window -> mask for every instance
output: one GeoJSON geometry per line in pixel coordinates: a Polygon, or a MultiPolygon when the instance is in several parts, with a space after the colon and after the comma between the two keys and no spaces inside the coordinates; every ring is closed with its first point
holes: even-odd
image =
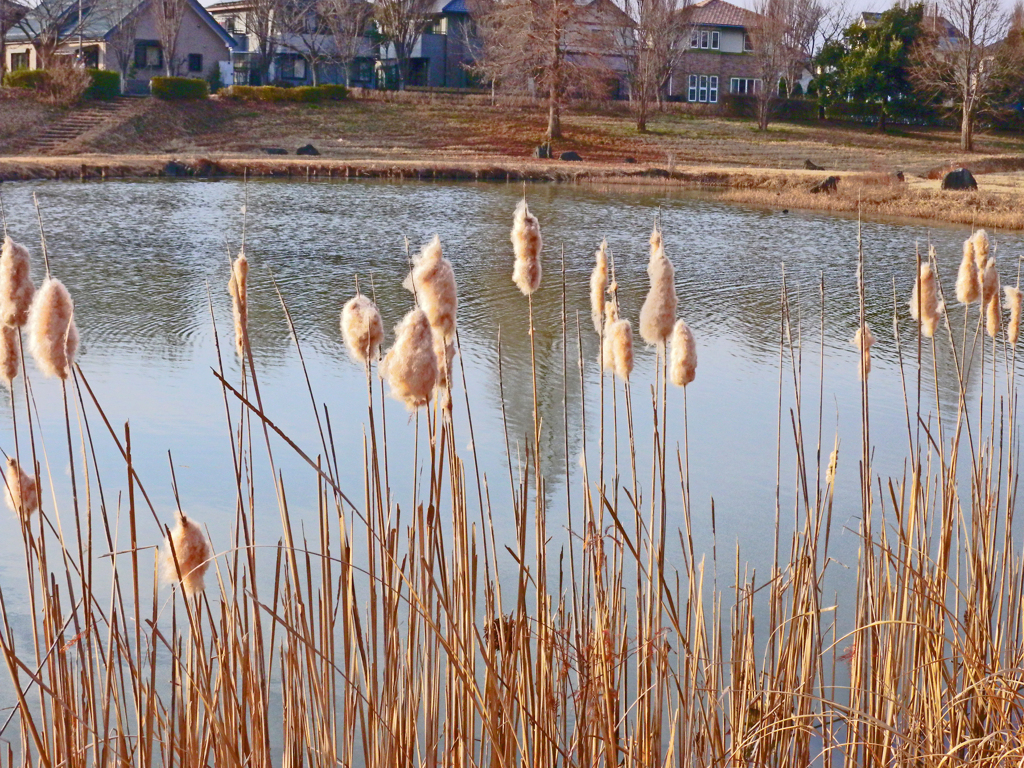
{"type": "Polygon", "coordinates": [[[281,76],[283,79],[296,80],[305,80],[306,76],[306,63],[301,57],[290,55],[288,56],[283,56],[281,60],[281,76]]]}
{"type": "Polygon", "coordinates": [[[134,61],[136,69],[159,69],[163,66],[162,51],[157,41],[140,41],[136,43],[134,61]]]}
{"type": "Polygon", "coordinates": [[[201,73],[203,70],[203,58],[202,54],[188,54],[188,72],[201,73]]]}
{"type": "Polygon", "coordinates": [[[752,38],[749,34],[744,34],[744,52],[751,52],[754,50],[752,38]]]}
{"type": "Polygon", "coordinates": [[[730,93],[742,95],[751,95],[755,93],[758,80],[751,78],[731,78],[730,83],[730,93]]]}
{"type": "Polygon", "coordinates": [[[718,76],[696,75],[689,75],[688,101],[692,102],[707,103],[718,103],[719,80],[718,76]]]}
{"type": "Polygon", "coordinates": [[[234,36],[236,33],[237,18],[233,16],[230,16],[225,18],[222,24],[226,32],[230,35],[234,36]]]}
{"type": "Polygon", "coordinates": [[[21,70],[26,70],[30,68],[29,53],[30,52],[26,51],[21,53],[11,53],[11,67],[12,71],[21,70]]]}
{"type": "Polygon", "coordinates": [[[691,36],[691,48],[709,49],[716,50],[720,50],[720,32],[716,30],[702,30],[694,29],[691,36]]]}
{"type": "Polygon", "coordinates": [[[720,47],[720,33],[717,31],[711,31],[711,49],[718,50],[720,47]]]}

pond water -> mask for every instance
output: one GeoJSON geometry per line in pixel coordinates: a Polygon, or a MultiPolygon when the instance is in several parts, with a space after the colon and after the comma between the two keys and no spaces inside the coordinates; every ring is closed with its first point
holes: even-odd
{"type": "MultiPolygon", "coordinates": [[[[160,518],[170,525],[175,502],[168,461],[170,451],[182,507],[208,527],[218,549],[231,541],[236,492],[223,393],[210,368],[218,367],[213,325],[221,335],[227,378],[237,382],[240,368],[230,349],[229,259],[240,247],[243,205],[247,206],[246,249],[250,258],[250,333],[266,414],[310,455],[321,454],[320,438],[301,365],[273,284],[273,276],[294,320],[316,401],[330,411],[342,489],[353,499],[362,499],[366,383],[363,369],[347,359],[338,330],[339,310],[356,288],[374,292],[389,332],[411,305],[401,284],[407,268],[405,237],[416,248],[437,232],[459,282],[459,334],[475,439],[471,444],[460,372],[455,396],[458,439],[466,459],[474,451],[489,485],[498,537],[515,538],[498,365],[514,465],[533,428],[528,304],[512,283],[509,229],[521,186],[360,182],[188,181],[4,184],[3,195],[11,236],[32,246],[37,283],[43,270],[32,196],[38,196],[53,270],[75,297],[82,370],[116,431],[130,421],[135,467],[160,518]]],[[[856,559],[859,503],[860,393],[852,337],[857,326],[857,220],[812,213],[770,211],[721,203],[682,193],[545,185],[526,190],[544,232],[545,280],[534,301],[538,385],[549,524],[557,546],[565,531],[565,489],[581,487],[582,420],[596,432],[600,386],[596,338],[589,316],[588,283],[595,247],[606,237],[613,253],[623,314],[635,322],[647,288],[648,235],[659,216],[676,276],[680,312],[697,336],[698,377],[687,391],[695,547],[710,558],[712,499],[719,557],[730,572],[738,544],[742,560],[766,572],[773,555],[780,397],[780,296],[784,274],[792,293],[794,329],[802,343],[803,423],[812,457],[821,405],[825,462],[837,432],[841,443],[833,527],[833,557],[850,565],[856,559]],[[567,388],[563,384],[561,253],[568,311],[567,388]],[[584,360],[582,399],[577,358],[577,314],[584,360]],[[562,412],[563,395],[568,403],[568,455],[562,412]],[[826,286],[823,317],[818,290],[822,275],[826,286]]],[[[902,474],[908,445],[903,383],[892,328],[894,297],[906,326],[902,336],[912,411],[916,337],[906,318],[916,250],[934,244],[949,293],[967,228],[871,221],[860,226],[865,257],[867,316],[878,339],[870,382],[874,469],[883,476],[902,474]]],[[[29,365],[52,488],[44,498],[67,518],[70,478],[59,383],[40,377],[29,365]]],[[[0,579],[15,632],[27,631],[22,544],[13,515],[0,520],[0,579]]],[[[655,352],[638,345],[632,387],[639,475],[650,474],[651,389],[655,380],[655,352]]],[[[308,465],[275,441],[293,521],[316,525],[316,481],[308,465]]],[[[125,465],[91,405],[87,407],[107,504],[125,506],[125,465]]],[[[785,363],[782,392],[782,520],[793,518],[792,372],[785,363]]],[[[387,415],[392,466],[408,467],[416,426],[399,403],[390,400],[387,415]]],[[[277,541],[281,526],[271,483],[262,478],[256,503],[264,542],[277,541]]],[[[1020,234],[992,234],[1005,283],[1014,281],[1024,241],[1020,234]]],[[[670,468],[683,435],[683,392],[669,390],[670,468]]],[[[942,407],[956,408],[955,375],[947,355],[939,361],[942,407]]],[[[14,441],[7,389],[0,392],[0,446],[10,453],[14,441]]],[[[682,526],[678,472],[669,471],[669,526],[682,526]]],[[[149,514],[140,518],[139,540],[158,544],[162,534],[149,514]]],[[[391,475],[398,501],[408,504],[412,478],[391,475]]],[[[0,691],[6,707],[10,687],[5,675],[0,691]]],[[[934,410],[935,392],[929,392],[923,411],[934,410]]]]}

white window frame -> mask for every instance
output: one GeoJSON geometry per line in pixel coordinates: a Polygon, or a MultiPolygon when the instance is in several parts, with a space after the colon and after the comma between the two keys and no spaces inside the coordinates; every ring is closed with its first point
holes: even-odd
{"type": "Polygon", "coordinates": [[[720,32],[716,30],[711,32],[711,49],[716,50],[720,49],[720,32]]]}
{"type": "Polygon", "coordinates": [[[709,76],[708,103],[718,103],[719,85],[719,80],[718,76],[709,76]]]}
{"type": "Polygon", "coordinates": [[[757,87],[759,81],[755,78],[743,78],[735,77],[730,79],[730,93],[738,95],[752,95],[756,93],[757,87]]]}
{"type": "Polygon", "coordinates": [[[688,90],[688,102],[697,102],[697,91],[698,75],[689,75],[688,90]]]}
{"type": "Polygon", "coordinates": [[[694,49],[699,48],[700,33],[699,29],[695,27],[692,31],[690,45],[690,47],[694,49]]]}
{"type": "Polygon", "coordinates": [[[698,94],[697,101],[701,103],[707,103],[708,93],[708,75],[699,75],[698,94]]]}

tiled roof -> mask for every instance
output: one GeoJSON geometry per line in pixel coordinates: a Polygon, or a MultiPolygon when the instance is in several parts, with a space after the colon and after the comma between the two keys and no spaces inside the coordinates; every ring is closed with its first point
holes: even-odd
{"type": "Polygon", "coordinates": [[[751,27],[756,25],[758,16],[754,12],[737,6],[723,0],[700,0],[687,8],[684,12],[688,23],[697,25],[714,26],[751,27]]]}

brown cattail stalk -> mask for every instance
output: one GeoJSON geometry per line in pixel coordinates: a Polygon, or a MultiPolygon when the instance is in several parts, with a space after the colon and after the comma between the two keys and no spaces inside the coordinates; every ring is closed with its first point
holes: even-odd
{"type": "Polygon", "coordinates": [[[650,289],[641,310],[639,318],[639,327],[641,336],[648,345],[660,345],[666,342],[673,330],[677,301],[674,279],[674,269],[664,252],[662,233],[655,227],[650,238],[651,253],[647,270],[650,280],[650,289]]]}
{"type": "Polygon", "coordinates": [[[7,461],[6,484],[6,501],[9,508],[20,516],[25,523],[39,507],[39,496],[36,480],[22,469],[14,457],[8,457],[7,461]]]}
{"type": "Polygon", "coordinates": [[[616,303],[611,301],[606,303],[606,319],[604,331],[602,358],[604,368],[612,371],[620,378],[628,381],[634,364],[633,343],[633,335],[631,326],[628,320],[619,318],[616,303]]]}
{"type": "Polygon", "coordinates": [[[913,319],[920,321],[921,331],[924,336],[929,338],[933,337],[943,310],[942,304],[938,299],[935,277],[930,263],[924,261],[920,266],[919,276],[913,287],[910,308],[913,319]]]}
{"type": "Polygon", "coordinates": [[[18,375],[20,368],[19,328],[9,325],[4,325],[0,331],[0,371],[7,386],[11,388],[13,380],[18,375]]]}
{"type": "Polygon", "coordinates": [[[47,277],[36,293],[29,314],[29,339],[31,352],[40,370],[47,376],[56,376],[64,380],[68,377],[78,346],[79,337],[74,318],[74,304],[65,286],[58,279],[47,277]]]}
{"type": "Polygon", "coordinates": [[[514,248],[515,258],[513,280],[524,295],[528,296],[537,290],[541,282],[542,270],[540,259],[542,240],[538,219],[530,213],[525,198],[516,207],[511,239],[514,248]]]}
{"type": "Polygon", "coordinates": [[[860,351],[863,362],[863,368],[858,364],[858,378],[860,379],[870,373],[871,369],[871,362],[870,349],[874,344],[876,340],[867,323],[864,323],[863,328],[859,328],[852,340],[852,344],[860,351]]]}
{"type": "Polygon", "coordinates": [[[440,239],[437,235],[424,247],[414,263],[413,268],[403,284],[406,289],[414,292],[418,306],[424,310],[433,329],[441,334],[444,340],[452,340],[455,334],[457,307],[457,293],[455,277],[450,261],[443,257],[440,239]]]}
{"type": "Polygon", "coordinates": [[[228,292],[231,297],[235,332],[236,350],[239,357],[244,357],[245,341],[248,325],[247,292],[247,277],[249,270],[248,258],[241,253],[232,264],[232,272],[228,285],[228,292]]]}
{"type": "Polygon", "coordinates": [[[1012,347],[1017,344],[1019,333],[1022,302],[1024,295],[1020,289],[1014,286],[1005,286],[1004,289],[1006,299],[1006,303],[1010,310],[1010,318],[1007,328],[1007,338],[1012,347]]]}
{"type": "Polygon", "coordinates": [[[198,524],[179,511],[176,514],[176,526],[170,533],[169,539],[165,540],[164,555],[164,579],[172,584],[179,580],[186,595],[191,596],[204,590],[204,577],[212,557],[212,549],[208,540],[198,524]]]}
{"type": "Polygon", "coordinates": [[[25,247],[15,242],[9,237],[5,237],[0,255],[0,320],[3,324],[21,327],[26,323],[35,290],[30,274],[30,255],[25,247]]]}
{"type": "Polygon", "coordinates": [[[358,294],[344,305],[341,316],[341,333],[350,355],[355,360],[364,364],[376,358],[383,338],[383,322],[379,311],[374,303],[364,295],[358,294]]]}
{"type": "Polygon", "coordinates": [[[380,374],[387,379],[393,396],[403,401],[409,409],[413,410],[428,403],[438,377],[438,363],[434,348],[433,335],[426,313],[418,308],[410,311],[396,327],[394,344],[380,364],[380,374]]]}
{"type": "Polygon", "coordinates": [[[695,340],[692,332],[684,320],[678,319],[674,326],[671,343],[671,369],[670,373],[672,382],[675,386],[685,386],[694,381],[697,367],[697,354],[695,340]]]}
{"type": "Polygon", "coordinates": [[[979,272],[985,269],[989,257],[990,241],[984,229],[978,229],[971,238],[976,264],[979,272]]]}
{"type": "Polygon", "coordinates": [[[607,241],[603,239],[601,244],[595,255],[595,264],[590,279],[590,295],[592,319],[594,323],[595,331],[600,334],[603,322],[603,313],[605,298],[605,294],[608,284],[608,268],[607,241]]]}
{"type": "Polygon", "coordinates": [[[980,290],[978,270],[975,262],[974,243],[973,238],[968,238],[963,244],[963,257],[959,269],[956,287],[956,296],[959,303],[970,304],[980,299],[980,290]]]}

